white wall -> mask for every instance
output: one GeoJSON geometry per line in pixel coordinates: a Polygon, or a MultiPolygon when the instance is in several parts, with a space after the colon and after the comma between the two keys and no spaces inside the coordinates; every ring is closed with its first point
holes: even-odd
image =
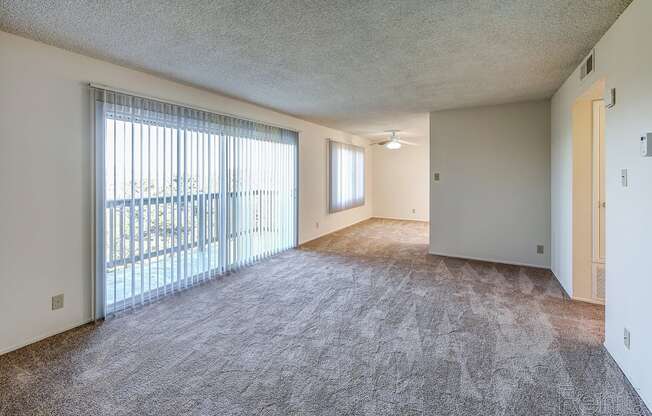
{"type": "Polygon", "coordinates": [[[436,112],[430,114],[430,252],[436,254],[542,267],[549,267],[550,199],[550,135],[549,100],[436,112]],[[545,245],[545,252],[542,256],[536,252],[537,245],[545,245]],[[440,172],[440,182],[433,182],[433,172],[440,172]]]}
{"type": "MultiPolygon", "coordinates": [[[[373,146],[373,173],[374,217],[429,221],[429,185],[428,181],[429,169],[429,137],[408,138],[419,146],[404,146],[398,150],[390,150],[380,146],[373,146]]],[[[424,117],[425,128],[423,130],[428,131],[428,118],[424,117]]]]}
{"type": "Polygon", "coordinates": [[[578,69],[568,79],[552,99],[552,182],[552,222],[553,248],[552,269],[567,290],[572,293],[571,215],[572,211],[572,125],[571,112],[574,101],[597,80],[606,78],[607,91],[614,86],[617,90],[617,105],[606,111],[606,232],[606,347],[621,367],[648,406],[652,405],[652,334],[650,320],[652,313],[652,271],[650,257],[652,250],[652,159],[639,156],[639,138],[643,132],[652,132],[652,52],[649,45],[652,34],[652,0],[635,0],[595,46],[596,72],[580,82],[578,69]],[[629,169],[629,187],[623,188],[620,184],[620,168],[629,169]],[[626,326],[631,332],[631,350],[626,350],[623,345],[623,330],[626,326]]]}
{"type": "Polygon", "coordinates": [[[289,127],[300,131],[300,243],[370,217],[372,213],[372,152],[367,150],[367,193],[365,206],[331,215],[327,213],[326,138],[331,137],[365,146],[366,140],[240,101],[76,54],[12,35],[0,31],[0,289],[0,353],[86,322],[90,316],[90,200],[89,94],[86,85],[91,81],[174,101],[289,127]],[[65,308],[57,311],[50,311],[50,297],[59,293],[65,293],[65,308]]]}

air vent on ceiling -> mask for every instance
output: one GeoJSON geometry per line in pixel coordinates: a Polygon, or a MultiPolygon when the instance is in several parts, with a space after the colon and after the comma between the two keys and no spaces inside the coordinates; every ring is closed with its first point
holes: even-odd
{"type": "Polygon", "coordinates": [[[582,62],[580,74],[580,79],[582,80],[587,76],[594,72],[595,64],[595,58],[594,51],[592,50],[588,57],[582,62]]]}

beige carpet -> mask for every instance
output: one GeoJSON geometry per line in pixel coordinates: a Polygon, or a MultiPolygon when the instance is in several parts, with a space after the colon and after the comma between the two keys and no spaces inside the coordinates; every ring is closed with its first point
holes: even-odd
{"type": "Polygon", "coordinates": [[[95,326],[87,325],[0,357],[0,415],[518,415],[649,415],[601,344],[603,336],[603,308],[567,301],[549,271],[427,255],[427,224],[412,222],[370,220],[281,254],[253,266],[95,326]]]}

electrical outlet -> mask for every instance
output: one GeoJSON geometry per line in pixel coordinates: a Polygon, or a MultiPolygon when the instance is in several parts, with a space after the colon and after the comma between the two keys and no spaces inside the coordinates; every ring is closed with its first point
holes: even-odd
{"type": "Polygon", "coordinates": [[[413,214],[416,214],[416,209],[413,208],[412,211],[413,214]]]}
{"type": "Polygon", "coordinates": [[[318,230],[320,225],[319,222],[316,222],[316,227],[318,230]]]}
{"type": "Polygon", "coordinates": [[[64,307],[64,294],[58,294],[60,295],[53,296],[51,300],[52,302],[52,310],[56,310],[61,309],[64,307]]]}
{"type": "Polygon", "coordinates": [[[624,328],[624,336],[623,341],[624,339],[624,345],[627,350],[629,350],[630,349],[631,337],[630,331],[626,328],[624,328]]]}
{"type": "Polygon", "coordinates": [[[544,254],[544,246],[542,245],[537,245],[537,254],[544,254]]]}
{"type": "Polygon", "coordinates": [[[433,176],[434,177],[434,181],[438,182],[440,179],[440,173],[436,172],[435,172],[433,176]]]}

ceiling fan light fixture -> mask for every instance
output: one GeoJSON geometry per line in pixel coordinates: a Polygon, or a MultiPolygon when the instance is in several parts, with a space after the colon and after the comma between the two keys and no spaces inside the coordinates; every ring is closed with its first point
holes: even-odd
{"type": "Polygon", "coordinates": [[[385,147],[388,149],[392,150],[396,150],[401,148],[401,143],[397,141],[392,140],[385,144],[385,147]]]}

